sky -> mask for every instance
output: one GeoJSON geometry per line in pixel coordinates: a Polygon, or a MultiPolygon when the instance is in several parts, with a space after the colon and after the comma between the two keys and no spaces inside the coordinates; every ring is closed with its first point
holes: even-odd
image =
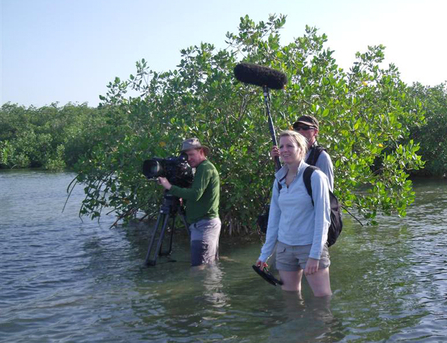
{"type": "Polygon", "coordinates": [[[39,107],[58,102],[61,107],[69,102],[77,104],[87,103],[94,108],[100,103],[99,96],[107,92],[107,84],[117,76],[124,80],[136,71],[135,63],[144,58],[151,69],[158,72],[174,70],[180,61],[182,49],[205,42],[214,44],[218,49],[225,49],[225,36],[227,32],[236,33],[241,17],[247,15],[256,22],[267,21],[269,14],[287,14],[286,24],[281,33],[283,45],[304,34],[306,25],[318,28],[320,33],[328,36],[326,47],[332,50],[339,66],[348,71],[355,59],[355,53],[367,51],[367,46],[385,44],[385,64],[394,63],[401,73],[401,79],[407,83],[419,82],[430,87],[447,81],[446,45],[447,21],[447,0],[188,0],[0,0],[0,79],[0,104],[9,103],[39,107]]]}

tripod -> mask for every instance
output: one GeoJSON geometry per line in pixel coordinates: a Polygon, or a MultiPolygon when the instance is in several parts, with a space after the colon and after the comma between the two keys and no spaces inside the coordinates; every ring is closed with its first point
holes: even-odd
{"type": "Polygon", "coordinates": [[[179,199],[171,194],[166,190],[165,190],[163,202],[160,208],[159,214],[153,232],[149,245],[145,261],[146,265],[155,266],[158,256],[169,256],[172,251],[172,246],[175,227],[175,221],[177,212],[180,210],[184,224],[189,234],[189,231],[185,216],[180,205],[179,199]],[[171,219],[171,229],[169,241],[169,246],[168,251],[162,252],[162,246],[165,234],[169,223],[169,219],[171,219]],[[156,249],[153,248],[156,241],[156,249]]]}

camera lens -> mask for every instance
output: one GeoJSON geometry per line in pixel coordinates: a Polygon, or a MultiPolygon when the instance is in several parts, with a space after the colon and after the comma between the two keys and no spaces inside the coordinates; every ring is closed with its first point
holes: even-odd
{"type": "Polygon", "coordinates": [[[146,177],[151,178],[155,178],[163,175],[163,170],[162,166],[160,162],[154,159],[151,160],[148,160],[144,161],[143,168],[143,173],[146,177]]]}

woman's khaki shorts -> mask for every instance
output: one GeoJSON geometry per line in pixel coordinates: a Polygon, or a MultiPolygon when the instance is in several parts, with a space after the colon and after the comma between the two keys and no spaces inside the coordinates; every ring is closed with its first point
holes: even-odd
{"type": "MultiPolygon", "coordinates": [[[[305,269],[306,265],[312,245],[294,246],[289,245],[282,243],[278,241],[277,245],[276,256],[276,266],[277,270],[282,271],[297,271],[301,269],[305,269]]],[[[329,253],[327,245],[325,245],[322,252],[319,262],[319,269],[323,269],[330,266],[330,262],[329,253]]]]}

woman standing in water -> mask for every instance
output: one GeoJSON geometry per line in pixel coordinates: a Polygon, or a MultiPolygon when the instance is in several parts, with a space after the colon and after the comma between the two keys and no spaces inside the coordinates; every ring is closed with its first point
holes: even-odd
{"type": "Polygon", "coordinates": [[[319,170],[315,170],[311,175],[312,198],[308,194],[303,179],[303,173],[308,166],[303,159],[306,154],[307,146],[306,139],[300,134],[294,131],[289,130],[281,132],[279,149],[284,165],[275,175],[265,244],[261,250],[261,254],[256,264],[263,270],[267,266],[266,262],[272,253],[277,242],[276,257],[276,265],[283,283],[282,289],[286,291],[301,291],[301,283],[303,272],[315,296],[320,297],[332,295],[330,284],[329,269],[330,263],[327,242],[328,229],[330,224],[330,208],[328,180],[325,174],[319,170]]]}

